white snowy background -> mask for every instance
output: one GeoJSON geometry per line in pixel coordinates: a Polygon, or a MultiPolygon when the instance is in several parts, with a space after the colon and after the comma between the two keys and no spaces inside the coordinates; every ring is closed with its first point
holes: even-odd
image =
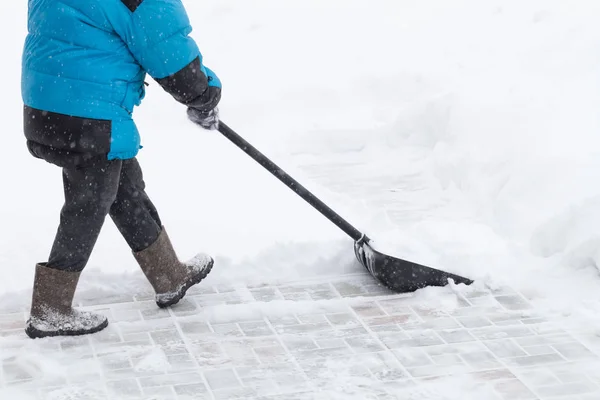
{"type": "MultiPolygon", "coordinates": [[[[452,0],[255,0],[185,1],[206,64],[217,72],[224,84],[221,118],[360,229],[365,230],[385,252],[475,278],[478,285],[509,285],[526,293],[535,293],[538,309],[597,321],[600,314],[600,33],[600,2],[593,0],[452,0]]],[[[205,250],[218,258],[208,282],[241,284],[282,282],[361,270],[353,260],[351,240],[217,132],[202,131],[186,120],[185,110],[152,81],[146,99],[135,115],[145,145],[139,156],[150,193],[182,259],[205,250]]],[[[2,142],[0,161],[0,303],[28,305],[35,263],[47,259],[63,199],[60,169],[29,156],[21,129],[20,58],[26,27],[26,2],[5,2],[0,13],[2,142]]],[[[104,296],[147,286],[115,225],[108,219],[81,282],[80,291],[104,296]]],[[[426,289],[430,298],[442,289],[426,289]]]]}

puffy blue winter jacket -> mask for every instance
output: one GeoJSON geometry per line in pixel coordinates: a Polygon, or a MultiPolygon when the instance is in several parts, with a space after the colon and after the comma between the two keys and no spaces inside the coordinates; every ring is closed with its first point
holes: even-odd
{"type": "Polygon", "coordinates": [[[28,31],[22,59],[22,94],[24,105],[24,129],[30,151],[36,156],[61,165],[77,164],[83,159],[102,155],[110,159],[126,159],[135,157],[140,147],[140,136],[132,118],[133,109],[144,99],[146,73],[153,78],[177,100],[184,104],[211,109],[220,101],[220,81],[202,62],[202,56],[195,42],[189,35],[192,29],[184,7],[180,0],[29,0],[28,31]]]}

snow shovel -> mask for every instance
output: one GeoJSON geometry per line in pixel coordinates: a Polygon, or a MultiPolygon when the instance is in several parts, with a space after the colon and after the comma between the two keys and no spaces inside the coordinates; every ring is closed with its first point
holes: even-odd
{"type": "Polygon", "coordinates": [[[380,253],[370,245],[370,239],[363,233],[359,231],[280,168],[234,131],[221,121],[218,128],[219,132],[250,156],[328,219],[337,226],[354,240],[354,251],[357,259],[370,273],[374,277],[386,287],[395,292],[401,293],[412,292],[428,286],[446,286],[451,278],[455,284],[470,284],[474,281],[469,279],[419,264],[380,253]]]}

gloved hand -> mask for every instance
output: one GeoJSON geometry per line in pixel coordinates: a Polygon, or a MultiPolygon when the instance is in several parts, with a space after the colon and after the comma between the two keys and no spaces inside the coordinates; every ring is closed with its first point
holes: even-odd
{"type": "Polygon", "coordinates": [[[204,128],[210,130],[217,130],[219,125],[219,112],[217,106],[221,98],[221,82],[214,72],[205,66],[201,66],[200,70],[206,77],[208,87],[201,95],[185,103],[188,106],[187,113],[190,120],[204,128]]]}
{"type": "Polygon", "coordinates": [[[199,125],[203,128],[209,130],[217,130],[219,126],[219,112],[217,107],[210,110],[206,111],[191,107],[188,107],[187,112],[188,118],[193,122],[199,125]]]}

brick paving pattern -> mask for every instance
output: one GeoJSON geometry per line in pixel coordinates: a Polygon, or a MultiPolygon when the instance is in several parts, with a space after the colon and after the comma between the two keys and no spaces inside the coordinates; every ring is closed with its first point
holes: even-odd
{"type": "Polygon", "coordinates": [[[538,316],[526,297],[507,288],[462,294],[449,288],[440,289],[445,297],[453,301],[452,307],[433,308],[415,294],[393,294],[378,286],[367,273],[344,276],[332,281],[317,281],[258,287],[205,287],[196,289],[178,306],[165,310],[158,309],[146,293],[108,303],[84,299],[81,306],[105,313],[112,323],[106,331],[88,337],[27,340],[23,332],[25,312],[0,314],[0,387],[42,400],[81,399],[279,399],[354,398],[369,399],[456,398],[435,396],[435,389],[482,393],[474,398],[485,400],[548,400],[552,399],[587,400],[600,398],[600,339],[592,330],[570,332],[560,320],[538,316]]]}

